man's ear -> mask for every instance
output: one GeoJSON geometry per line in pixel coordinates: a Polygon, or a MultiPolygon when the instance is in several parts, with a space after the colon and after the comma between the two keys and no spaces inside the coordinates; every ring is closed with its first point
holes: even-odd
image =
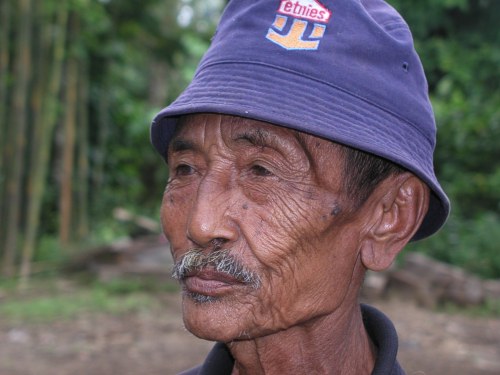
{"type": "Polygon", "coordinates": [[[375,271],[380,271],[388,268],[402,249],[414,235],[423,220],[429,206],[429,187],[410,172],[389,177],[380,183],[369,198],[370,221],[371,225],[362,241],[360,250],[362,262],[366,268],[375,271]]]}

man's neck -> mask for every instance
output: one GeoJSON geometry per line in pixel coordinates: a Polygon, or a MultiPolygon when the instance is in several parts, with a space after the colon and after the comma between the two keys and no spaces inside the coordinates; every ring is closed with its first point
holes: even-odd
{"type": "Polygon", "coordinates": [[[235,361],[233,375],[260,374],[327,374],[350,375],[371,374],[375,361],[375,350],[364,327],[359,305],[355,305],[346,310],[338,310],[331,314],[277,333],[251,340],[237,341],[228,344],[235,361]]]}

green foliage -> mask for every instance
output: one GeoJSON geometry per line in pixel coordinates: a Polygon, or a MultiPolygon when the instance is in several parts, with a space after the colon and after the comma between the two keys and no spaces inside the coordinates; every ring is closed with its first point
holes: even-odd
{"type": "Polygon", "coordinates": [[[500,12],[500,2],[492,0],[427,0],[415,2],[408,0],[396,0],[392,2],[407,20],[414,34],[417,49],[422,59],[428,77],[431,97],[435,111],[438,128],[438,142],[435,155],[436,173],[452,202],[452,216],[443,230],[431,239],[412,245],[412,249],[424,252],[441,260],[460,266],[483,277],[500,278],[500,260],[498,253],[500,214],[500,148],[497,143],[500,138],[500,77],[498,68],[500,64],[500,30],[497,25],[500,12]]]}
{"type": "Polygon", "coordinates": [[[58,239],[53,236],[45,236],[40,239],[40,241],[34,262],[49,262],[55,264],[59,263],[65,259],[64,253],[61,250],[58,239]]]}
{"type": "Polygon", "coordinates": [[[173,282],[160,282],[156,279],[152,278],[118,278],[105,282],[98,282],[93,284],[95,288],[101,289],[112,295],[125,295],[139,293],[175,292],[179,290],[178,284],[173,282]]]}
{"type": "MultiPolygon", "coordinates": [[[[89,101],[87,105],[89,121],[89,209],[92,234],[80,242],[81,246],[110,241],[126,233],[122,225],[112,220],[112,210],[119,205],[139,214],[156,217],[167,176],[166,168],[149,143],[149,124],[154,114],[174,99],[190,80],[198,62],[208,46],[225,0],[146,0],[139,2],[123,0],[102,1],[88,0],[48,0],[40,3],[40,25],[51,24],[50,33],[64,33],[55,22],[57,10],[64,3],[71,8],[70,25],[77,17],[81,24],[81,32],[72,36],[67,52],[85,62],[88,69],[89,101]]],[[[452,200],[453,214],[444,230],[432,238],[410,246],[414,250],[423,251],[434,257],[463,267],[484,277],[500,277],[500,263],[495,246],[499,242],[498,227],[500,223],[500,112],[500,29],[497,24],[500,11],[500,0],[390,0],[408,22],[414,34],[416,47],[425,66],[438,126],[438,143],[435,156],[438,177],[452,200]]],[[[58,154],[53,152],[43,205],[41,227],[42,237],[35,255],[36,262],[58,262],[64,252],[57,246],[59,189],[58,154]]],[[[53,110],[63,114],[63,102],[53,110]]],[[[44,50],[43,46],[34,46],[33,50],[44,50]]]]}
{"type": "Polygon", "coordinates": [[[139,311],[150,308],[158,303],[158,295],[165,293],[178,292],[178,284],[171,282],[161,282],[153,278],[118,278],[107,281],[101,281],[80,279],[63,279],[60,274],[55,273],[50,275],[34,276],[28,289],[19,291],[17,283],[13,279],[0,280],[0,295],[2,299],[0,306],[0,319],[15,323],[48,323],[63,320],[68,320],[84,314],[93,314],[100,313],[121,314],[139,311]]]}
{"type": "Polygon", "coordinates": [[[106,313],[115,314],[121,314],[138,311],[149,308],[157,303],[157,293],[173,292],[179,290],[174,283],[160,283],[156,280],[140,279],[117,279],[106,282],[77,283],[73,280],[65,280],[62,286],[60,275],[46,277],[36,277],[33,281],[30,289],[22,293],[17,292],[15,283],[11,280],[0,281],[0,293],[3,298],[0,307],[0,318],[15,323],[48,323],[61,320],[68,320],[84,314],[106,313]]]}
{"type": "MultiPolygon", "coordinates": [[[[79,243],[83,246],[111,240],[125,234],[120,226],[113,223],[112,212],[114,208],[121,207],[153,217],[157,217],[162,194],[167,178],[167,169],[148,141],[150,123],[155,113],[172,101],[189,82],[199,60],[207,47],[222,6],[222,1],[211,1],[149,0],[137,2],[122,0],[104,1],[82,0],[69,0],[72,20],[79,16],[82,33],[69,44],[68,54],[77,54],[79,58],[86,61],[89,69],[89,149],[88,154],[90,166],[89,191],[91,235],[79,243]],[[189,10],[190,17],[180,24],[177,19],[181,9],[189,10]]],[[[58,202],[60,193],[58,185],[58,155],[54,154],[43,205],[41,225],[42,236],[35,256],[37,260],[54,260],[63,253],[54,246],[52,253],[47,243],[54,243],[59,229],[58,202]]],[[[58,4],[55,0],[42,2],[44,22],[53,23],[58,4]]],[[[55,28],[53,32],[64,32],[55,28]]]]}
{"type": "Polygon", "coordinates": [[[94,288],[89,290],[79,290],[75,292],[66,294],[59,294],[27,299],[18,299],[4,302],[0,306],[0,315],[4,319],[14,322],[31,323],[46,323],[74,318],[80,314],[89,313],[104,313],[121,314],[150,307],[154,302],[153,297],[145,294],[133,293],[126,295],[117,295],[100,288],[94,288]]]}
{"type": "Polygon", "coordinates": [[[500,300],[488,299],[483,304],[476,306],[471,306],[467,307],[457,306],[456,304],[448,303],[440,307],[440,310],[447,314],[457,314],[466,315],[477,318],[487,318],[492,317],[496,318],[500,316],[500,300]]]}
{"type": "Polygon", "coordinates": [[[91,152],[98,153],[106,152],[102,189],[93,190],[100,195],[94,198],[95,203],[93,214],[98,217],[105,217],[115,207],[129,204],[128,208],[140,207],[142,214],[157,215],[160,200],[167,178],[166,169],[148,141],[150,122],[156,112],[173,100],[188,83],[200,58],[208,46],[208,41],[215,27],[216,16],[221,10],[212,4],[210,18],[204,18],[197,11],[198,1],[190,5],[194,13],[190,24],[181,28],[176,19],[181,3],[177,1],[148,0],[139,4],[122,0],[110,2],[104,7],[110,28],[106,41],[98,44],[90,52],[106,59],[106,64],[93,67],[95,76],[102,80],[101,86],[95,90],[92,107],[97,108],[103,99],[108,102],[108,110],[105,115],[109,122],[106,129],[93,128],[93,136],[97,138],[102,131],[106,131],[106,150],[102,150],[103,145],[97,144],[91,152]],[[199,19],[210,25],[201,33],[196,31],[199,19]],[[152,86],[158,86],[163,92],[155,99],[152,86]],[[159,71],[151,68],[159,65],[159,71]]]}
{"type": "Polygon", "coordinates": [[[459,265],[464,268],[469,272],[479,275],[485,278],[497,278],[500,274],[500,258],[498,255],[498,245],[500,242],[500,220],[497,214],[487,213],[475,219],[465,219],[457,214],[451,216],[445,229],[429,239],[409,245],[409,249],[423,252],[430,256],[451,264],[459,265]]]}

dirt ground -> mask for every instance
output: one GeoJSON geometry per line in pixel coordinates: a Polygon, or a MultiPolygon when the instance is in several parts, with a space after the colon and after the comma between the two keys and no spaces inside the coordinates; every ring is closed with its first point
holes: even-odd
{"type": "MultiPolygon", "coordinates": [[[[0,375],[133,375],[169,375],[190,367],[201,361],[213,344],[193,337],[183,328],[178,294],[166,293],[158,296],[160,302],[157,307],[134,313],[129,313],[118,317],[104,314],[81,315],[71,320],[44,324],[16,325],[8,324],[0,318],[0,375]]],[[[422,309],[404,301],[372,301],[395,322],[400,338],[399,360],[409,375],[437,374],[442,375],[500,375],[500,318],[474,318],[462,315],[450,315],[422,309]]]]}

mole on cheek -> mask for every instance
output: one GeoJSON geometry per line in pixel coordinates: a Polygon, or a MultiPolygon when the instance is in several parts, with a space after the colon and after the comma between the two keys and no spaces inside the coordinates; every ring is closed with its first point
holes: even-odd
{"type": "Polygon", "coordinates": [[[170,205],[173,205],[175,203],[174,198],[170,193],[167,197],[167,200],[170,205]]]}
{"type": "Polygon", "coordinates": [[[336,216],[340,214],[342,210],[343,209],[339,206],[341,205],[335,204],[331,212],[331,216],[336,216]]]}
{"type": "Polygon", "coordinates": [[[245,211],[246,210],[248,209],[248,204],[246,203],[244,203],[242,207],[245,211]]]}

